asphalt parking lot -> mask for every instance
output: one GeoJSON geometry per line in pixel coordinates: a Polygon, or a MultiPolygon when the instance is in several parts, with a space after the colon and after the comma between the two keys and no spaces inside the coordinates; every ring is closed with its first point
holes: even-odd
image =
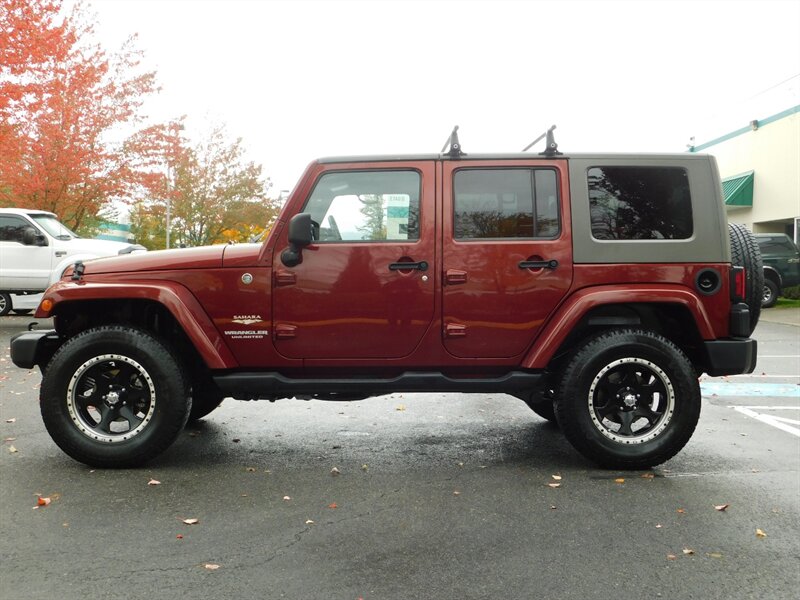
{"type": "Polygon", "coordinates": [[[693,439],[677,457],[652,471],[616,472],[599,470],[586,463],[552,426],[529,411],[522,402],[504,395],[398,394],[355,403],[285,401],[248,403],[227,400],[216,412],[186,431],[171,449],[144,469],[93,470],[68,458],[49,440],[38,413],[39,372],[15,369],[8,356],[9,336],[24,329],[30,318],[3,317],[0,328],[0,599],[232,598],[374,599],[383,598],[797,598],[800,574],[800,326],[763,320],[754,334],[759,341],[759,363],[753,375],[703,380],[703,414],[693,439]],[[38,496],[51,501],[38,507],[38,496]]]}

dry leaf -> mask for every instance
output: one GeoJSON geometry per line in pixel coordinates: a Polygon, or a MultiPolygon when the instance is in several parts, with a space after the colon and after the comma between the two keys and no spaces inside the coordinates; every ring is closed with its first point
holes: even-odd
{"type": "Polygon", "coordinates": [[[161,485],[161,482],[157,480],[151,478],[148,482],[149,487],[150,486],[154,486],[161,485]]]}
{"type": "Polygon", "coordinates": [[[625,482],[625,479],[623,478],[617,478],[616,480],[615,478],[615,483],[621,484],[625,482]]]}
{"type": "Polygon", "coordinates": [[[695,553],[696,552],[692,549],[688,548],[684,548],[682,551],[684,555],[694,555],[695,553]]]}
{"type": "Polygon", "coordinates": [[[333,467],[330,472],[333,476],[339,475],[340,473],[339,469],[337,467],[333,467]]]}
{"type": "Polygon", "coordinates": [[[761,538],[765,538],[768,536],[767,535],[762,529],[758,528],[756,530],[756,537],[761,538]]]}
{"type": "Polygon", "coordinates": [[[6,423],[15,423],[16,419],[17,418],[10,418],[6,420],[6,423]]]}
{"type": "Polygon", "coordinates": [[[552,478],[556,481],[560,481],[562,480],[562,476],[558,475],[551,475],[552,478]]]}
{"type": "Polygon", "coordinates": [[[328,505],[329,510],[330,509],[337,509],[338,507],[336,503],[335,502],[328,505]]]}
{"type": "Polygon", "coordinates": [[[659,529],[663,527],[661,524],[656,524],[655,528],[659,529]]]}
{"type": "Polygon", "coordinates": [[[213,571],[219,569],[221,565],[215,564],[207,563],[202,566],[206,569],[213,571]]]}
{"type": "Polygon", "coordinates": [[[256,472],[256,468],[254,467],[246,467],[246,472],[256,472]]]}
{"type": "Polygon", "coordinates": [[[11,445],[8,448],[9,453],[17,453],[18,451],[15,446],[11,445]]]}
{"type": "Polygon", "coordinates": [[[283,499],[285,501],[290,501],[291,499],[291,497],[287,495],[288,496],[284,496],[283,499]]]}
{"type": "Polygon", "coordinates": [[[48,506],[51,502],[51,498],[47,497],[43,497],[39,496],[37,499],[37,506],[48,506]]]}
{"type": "Polygon", "coordinates": [[[655,478],[655,474],[653,473],[647,472],[649,473],[644,473],[639,477],[643,478],[648,479],[653,479],[655,478]]]}
{"type": "Polygon", "coordinates": [[[673,554],[668,554],[667,557],[668,560],[677,560],[677,556],[673,554]]]}
{"type": "Polygon", "coordinates": [[[362,470],[366,472],[367,470],[368,472],[368,465],[366,464],[362,464],[361,467],[362,470]]]}
{"type": "Polygon", "coordinates": [[[176,539],[183,539],[184,536],[181,534],[177,534],[176,537],[176,539]]]}
{"type": "Polygon", "coordinates": [[[307,525],[314,524],[316,523],[312,520],[309,519],[305,521],[306,526],[307,525]]]}
{"type": "Polygon", "coordinates": [[[461,492],[457,490],[456,489],[453,493],[453,495],[457,496],[461,494],[461,492]]]}
{"type": "Polygon", "coordinates": [[[680,514],[685,514],[686,512],[686,510],[682,508],[678,508],[676,512],[680,514]]]}
{"type": "Polygon", "coordinates": [[[190,518],[186,519],[182,519],[182,523],[189,525],[194,525],[199,523],[199,519],[197,518],[190,518]]]}
{"type": "Polygon", "coordinates": [[[550,509],[552,510],[556,510],[558,508],[554,505],[550,505],[550,509]]]}
{"type": "Polygon", "coordinates": [[[548,483],[547,485],[552,488],[557,488],[561,486],[561,484],[559,483],[548,483]]]}
{"type": "Polygon", "coordinates": [[[728,503],[720,505],[715,505],[715,510],[722,512],[727,510],[727,508],[731,505],[728,503]]]}

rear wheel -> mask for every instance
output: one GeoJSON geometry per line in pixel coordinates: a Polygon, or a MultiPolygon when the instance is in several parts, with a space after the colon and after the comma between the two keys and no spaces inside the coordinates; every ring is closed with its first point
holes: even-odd
{"type": "Polygon", "coordinates": [[[0,316],[4,316],[8,314],[12,307],[12,303],[11,298],[9,294],[4,292],[0,292],[0,316]]]}
{"type": "Polygon", "coordinates": [[[164,451],[175,440],[187,421],[191,405],[186,382],[176,361],[166,346],[147,332],[120,326],[104,326],[88,330],[67,341],[52,358],[43,379],[40,397],[41,412],[46,428],[57,445],[71,457],[88,465],[102,467],[130,467],[140,465],[164,451]]]}
{"type": "Polygon", "coordinates": [[[607,332],[588,339],[573,355],[563,372],[556,410],[558,421],[566,437],[582,455],[604,467],[630,469],[646,468],[662,463],[677,454],[689,440],[699,419],[701,398],[698,380],[688,359],[675,345],[661,336],[646,330],[628,329],[607,332]]]}
{"type": "Polygon", "coordinates": [[[749,309],[750,319],[750,334],[755,328],[759,319],[764,291],[764,280],[762,256],[758,245],[752,233],[745,226],[729,222],[729,231],[732,265],[744,267],[746,280],[744,300],[749,309]]]}

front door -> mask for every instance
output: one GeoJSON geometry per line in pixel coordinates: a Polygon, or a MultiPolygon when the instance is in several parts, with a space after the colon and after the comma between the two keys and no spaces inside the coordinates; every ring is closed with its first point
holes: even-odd
{"type": "Polygon", "coordinates": [[[572,281],[572,246],[569,222],[567,161],[530,160],[520,162],[512,168],[492,161],[445,162],[443,172],[443,332],[445,349],[454,356],[466,358],[509,358],[524,352],[566,293],[572,281]]]}
{"type": "Polygon", "coordinates": [[[373,164],[358,170],[340,170],[333,165],[319,175],[301,211],[312,214],[316,240],[302,251],[302,263],[288,268],[281,260],[281,248],[276,249],[273,273],[274,340],[278,351],[286,357],[314,359],[374,359],[401,358],[408,355],[417,347],[434,318],[436,248],[435,239],[435,177],[434,162],[398,162],[373,164]]]}

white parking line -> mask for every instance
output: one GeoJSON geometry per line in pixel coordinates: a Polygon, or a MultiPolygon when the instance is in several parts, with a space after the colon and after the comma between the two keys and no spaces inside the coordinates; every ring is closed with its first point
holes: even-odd
{"type": "Polygon", "coordinates": [[[800,428],[791,426],[789,423],[800,425],[800,421],[779,417],[773,415],[763,414],[752,409],[767,410],[800,410],[800,407],[782,406],[729,406],[738,412],[791,434],[800,437],[800,428]]]}

